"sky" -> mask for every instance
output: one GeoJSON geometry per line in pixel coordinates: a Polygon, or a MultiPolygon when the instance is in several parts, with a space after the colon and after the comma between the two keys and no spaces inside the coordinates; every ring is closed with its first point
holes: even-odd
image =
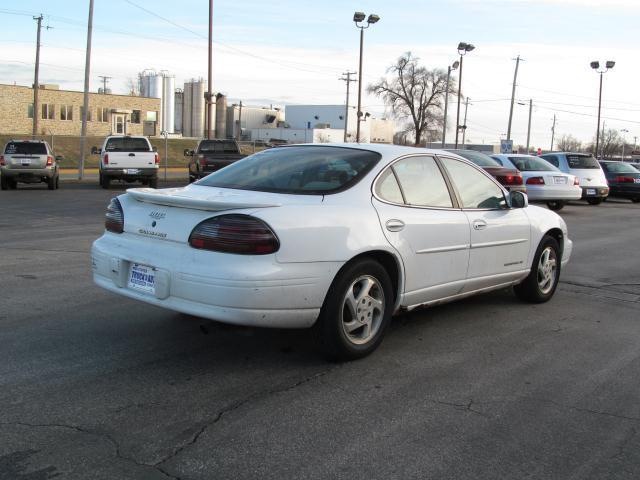
{"type": "MultiPolygon", "coordinates": [[[[400,55],[410,50],[424,67],[445,69],[457,59],[457,44],[463,40],[477,47],[464,57],[462,89],[469,101],[466,137],[469,143],[496,143],[506,136],[516,55],[521,55],[516,92],[514,111],[511,137],[516,145],[526,143],[529,99],[533,99],[531,146],[549,149],[554,114],[556,118],[555,138],[570,134],[584,142],[592,142],[596,132],[599,76],[589,65],[592,60],[614,60],[617,65],[603,76],[602,115],[607,127],[620,131],[631,144],[640,133],[640,97],[637,86],[640,75],[638,28],[640,21],[640,0],[448,0],[296,1],[214,0],[213,89],[247,105],[345,104],[346,85],[340,74],[358,69],[359,33],[352,20],[354,11],[379,14],[381,20],[364,32],[363,88],[381,78],[400,55]]],[[[127,93],[127,83],[144,69],[167,70],[176,76],[176,86],[188,79],[207,76],[208,1],[204,0],[95,0],[91,68],[91,91],[102,85],[98,75],[108,75],[113,93],[127,93]]],[[[33,15],[44,14],[42,37],[40,83],[58,83],[62,89],[79,90],[83,89],[88,0],[26,0],[0,3],[0,83],[26,85],[33,84],[36,26],[33,15]]],[[[363,109],[380,118],[389,114],[380,98],[363,94],[363,109]]],[[[450,97],[449,126],[455,125],[456,97],[450,97]]],[[[357,103],[352,83],[351,106],[357,103]]],[[[453,141],[454,133],[450,127],[446,138],[453,141]]]]}

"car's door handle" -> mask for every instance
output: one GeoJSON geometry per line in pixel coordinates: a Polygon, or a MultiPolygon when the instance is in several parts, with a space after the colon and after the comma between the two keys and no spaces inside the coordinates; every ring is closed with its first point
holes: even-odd
{"type": "Polygon", "coordinates": [[[482,230],[486,228],[487,227],[487,223],[483,220],[475,220],[473,223],[473,228],[476,230],[482,230]]]}
{"type": "Polygon", "coordinates": [[[400,220],[396,219],[391,219],[386,222],[386,227],[388,231],[395,232],[401,231],[405,228],[405,223],[400,220]]]}
{"type": "Polygon", "coordinates": [[[135,156],[135,153],[129,153],[128,156],[131,157],[135,156]]]}

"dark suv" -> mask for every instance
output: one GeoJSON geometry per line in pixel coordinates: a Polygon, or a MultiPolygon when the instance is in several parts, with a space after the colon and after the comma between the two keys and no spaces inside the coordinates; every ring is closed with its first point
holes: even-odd
{"type": "Polygon", "coordinates": [[[238,143],[232,139],[204,139],[199,142],[196,150],[185,150],[183,155],[192,157],[189,162],[189,184],[230,164],[247,156],[242,154],[238,143]]]}
{"type": "Polygon", "coordinates": [[[46,183],[49,189],[53,190],[59,188],[59,174],[57,161],[62,160],[62,156],[56,156],[47,142],[40,140],[11,140],[6,145],[3,153],[0,157],[1,190],[16,189],[18,183],[46,183]]]}

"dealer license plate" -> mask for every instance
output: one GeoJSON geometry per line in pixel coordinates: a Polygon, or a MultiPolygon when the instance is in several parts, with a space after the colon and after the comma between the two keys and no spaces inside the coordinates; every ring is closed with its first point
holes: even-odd
{"type": "Polygon", "coordinates": [[[554,177],[554,183],[557,184],[566,184],[567,182],[567,181],[566,177],[554,177]]]}
{"type": "Polygon", "coordinates": [[[128,284],[129,288],[137,290],[154,295],[155,293],[155,270],[151,267],[133,263],[131,267],[128,284]]]}
{"type": "Polygon", "coordinates": [[[130,175],[134,175],[139,173],[139,169],[125,169],[125,173],[130,175]]]}
{"type": "Polygon", "coordinates": [[[586,192],[587,195],[596,195],[596,189],[587,189],[586,192]]]}

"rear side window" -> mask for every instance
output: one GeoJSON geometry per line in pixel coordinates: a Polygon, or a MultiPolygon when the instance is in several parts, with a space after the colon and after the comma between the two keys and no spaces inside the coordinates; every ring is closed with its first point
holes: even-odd
{"type": "Polygon", "coordinates": [[[540,157],[547,161],[554,166],[559,168],[559,160],[557,156],[555,155],[544,155],[540,157]]]}
{"type": "Polygon", "coordinates": [[[9,155],[13,154],[22,155],[47,155],[47,149],[45,144],[40,142],[10,142],[6,144],[4,153],[9,155]]]}
{"type": "Polygon", "coordinates": [[[380,161],[381,155],[371,151],[340,147],[318,146],[299,146],[264,150],[232,164],[212,174],[197,182],[198,185],[225,188],[296,194],[326,194],[338,192],[354,185],[380,161]]]}
{"type": "Polygon", "coordinates": [[[207,140],[201,142],[199,146],[198,153],[238,153],[239,149],[235,142],[231,141],[205,141],[207,140]]]}
{"type": "Polygon", "coordinates": [[[107,140],[107,143],[105,147],[105,151],[112,152],[147,152],[152,151],[146,138],[124,137],[115,137],[107,140]]]}
{"type": "Polygon", "coordinates": [[[599,163],[594,157],[585,155],[567,155],[567,160],[569,168],[576,169],[599,169],[599,163]]]}
{"type": "Polygon", "coordinates": [[[430,207],[450,208],[453,206],[449,191],[440,170],[432,157],[408,157],[397,162],[391,167],[400,184],[406,205],[430,207]]]}

